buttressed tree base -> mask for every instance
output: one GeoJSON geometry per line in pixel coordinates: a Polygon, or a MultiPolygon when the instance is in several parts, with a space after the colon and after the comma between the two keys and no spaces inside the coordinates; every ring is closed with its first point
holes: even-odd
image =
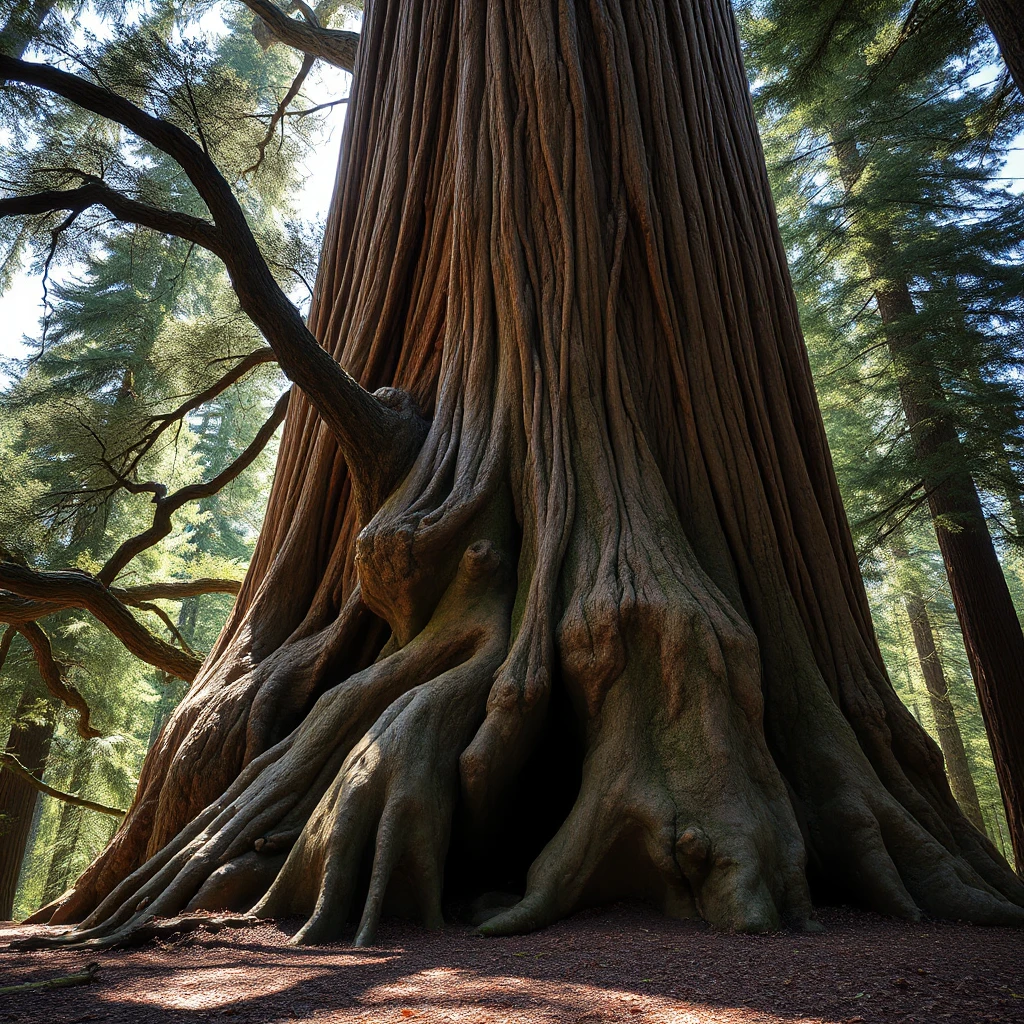
{"type": "Polygon", "coordinates": [[[293,396],[263,534],[233,615],[195,683],[148,756],[134,805],[112,844],[43,919],[81,923],[68,942],[123,943],[155,917],[215,907],[306,919],[296,942],[342,938],[361,913],[355,941],[370,942],[382,912],[413,913],[437,927],[446,901],[526,885],[519,903],[499,908],[481,927],[491,935],[537,929],[589,902],[633,896],[725,929],[756,931],[811,922],[812,898],[852,900],[886,914],[1022,923],[1024,884],[956,808],[937,748],[900,702],[885,675],[834,477],[780,243],[731,10],[723,0],[376,0],[367,4],[341,161],[310,324],[321,344],[387,409],[386,428],[334,430],[301,392],[293,396]]]}

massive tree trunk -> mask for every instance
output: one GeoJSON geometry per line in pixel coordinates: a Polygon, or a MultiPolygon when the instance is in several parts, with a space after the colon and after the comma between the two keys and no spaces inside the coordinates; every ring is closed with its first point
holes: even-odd
{"type": "Polygon", "coordinates": [[[357,495],[333,437],[301,395],[292,404],[264,530],[235,611],[202,673],[150,752],[132,812],[110,847],[47,917],[86,922],[70,941],[122,942],[149,916],[222,906],[307,918],[298,942],[341,935],[353,906],[364,906],[356,939],[367,942],[386,903],[437,924],[446,899],[519,886],[524,898],[485,923],[491,933],[537,928],[587,902],[632,894],[725,928],[762,929],[810,918],[810,881],[888,913],[1020,922],[1024,887],[954,804],[937,749],[901,704],[884,674],[825,442],[754,125],[732,14],[725,0],[473,0],[374,0],[367,7],[338,180],[310,323],[326,347],[366,386],[406,388],[431,422],[418,456],[395,487],[383,485],[394,464],[368,451],[357,495]]]}
{"type": "MultiPolygon", "coordinates": [[[[976,787],[969,765],[961,731],[950,697],[944,671],[938,652],[926,603],[916,580],[910,579],[904,584],[903,593],[904,606],[909,619],[921,670],[926,686],[938,736],[953,794],[965,815],[982,832],[986,831],[976,787]]],[[[898,568],[909,563],[910,557],[904,540],[897,538],[890,546],[898,568]]]]}
{"type": "MultiPolygon", "coordinates": [[[[0,920],[11,920],[20,872],[31,832],[33,816],[39,795],[37,790],[15,774],[0,767],[0,920]]],[[[40,717],[40,695],[34,686],[28,686],[24,691],[15,713],[5,752],[38,777],[42,776],[54,731],[52,712],[40,717]]]]}

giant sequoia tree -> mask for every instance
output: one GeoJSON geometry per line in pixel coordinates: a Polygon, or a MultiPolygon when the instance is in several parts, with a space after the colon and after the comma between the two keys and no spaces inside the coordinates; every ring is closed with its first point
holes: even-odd
{"type": "Polygon", "coordinates": [[[726,928],[757,930],[809,921],[812,890],[854,898],[884,913],[1022,922],[1024,886],[958,810],[943,774],[941,755],[894,694],[881,664],[816,405],[729,7],[725,1],[377,0],[367,5],[339,173],[308,330],[272,281],[226,184],[193,139],[80,77],[0,57],[2,77],[67,97],[119,122],[178,158],[203,198],[211,220],[168,214],[88,180],[72,193],[13,196],[0,210],[26,215],[100,202],[119,216],[188,237],[223,256],[239,296],[296,385],[263,534],[232,617],[189,693],[150,752],[134,805],[115,841],[46,917],[83,923],[68,941],[125,942],[156,917],[199,908],[251,908],[259,916],[303,915],[299,942],[334,938],[361,906],[357,941],[368,941],[387,906],[440,923],[442,893],[466,897],[525,881],[523,898],[483,924],[491,935],[540,927],[587,901],[633,894],[726,928]]]}

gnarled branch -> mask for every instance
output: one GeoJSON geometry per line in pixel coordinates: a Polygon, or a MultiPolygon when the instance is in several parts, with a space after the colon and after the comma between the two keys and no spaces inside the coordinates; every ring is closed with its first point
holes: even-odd
{"type": "Polygon", "coordinates": [[[85,700],[76,688],[67,683],[63,677],[63,667],[55,659],[48,636],[36,622],[25,622],[17,625],[17,629],[30,643],[43,681],[50,694],[67,706],[78,712],[76,728],[81,738],[90,739],[101,735],[100,731],[90,725],[90,710],[85,700]]]}
{"type": "Polygon", "coordinates": [[[97,579],[107,586],[137,554],[155,544],[168,535],[172,529],[171,517],[184,503],[212,496],[247,468],[265,447],[285,417],[290,395],[286,391],[277,402],[273,412],[244,451],[223,471],[208,481],[183,487],[169,495],[162,492],[162,485],[145,484],[139,485],[129,481],[121,481],[128,490],[153,490],[153,502],[156,506],[153,523],[148,529],[124,541],[105,564],[97,575],[97,579]]]}
{"type": "MultiPolygon", "coordinates": [[[[224,262],[239,302],[274,350],[283,371],[305,393],[335,437],[349,466],[360,520],[366,523],[408,468],[426,436],[426,426],[410,399],[391,390],[374,396],[365,390],[321,347],[273,277],[231,187],[202,147],[180,128],[151,115],[124,98],[78,76],[48,66],[0,55],[0,81],[14,81],[44,89],[122,125],[178,162],[212,214],[215,238],[204,234],[212,249],[224,262]]],[[[195,224],[187,223],[188,237],[199,244],[195,224]]]]}
{"type": "Polygon", "coordinates": [[[223,244],[215,227],[207,221],[178,212],[165,210],[130,198],[98,180],[93,180],[73,189],[54,189],[0,200],[0,216],[31,216],[57,211],[69,211],[76,215],[93,206],[104,206],[118,219],[189,240],[219,255],[223,244]]]}
{"type": "Polygon", "coordinates": [[[257,366],[277,360],[271,347],[262,347],[241,358],[237,364],[206,388],[191,396],[170,412],[154,415],[149,420],[150,427],[139,440],[125,449],[119,458],[126,458],[132,453],[128,463],[120,475],[125,476],[133,471],[159,438],[172,424],[180,422],[190,413],[217,397],[257,366]]]}
{"type": "Polygon", "coordinates": [[[39,791],[63,802],[101,813],[117,817],[123,817],[126,812],[121,809],[112,807],[58,790],[44,783],[31,772],[13,755],[8,752],[0,752],[0,767],[5,768],[39,791]]]}
{"type": "MultiPolygon", "coordinates": [[[[130,652],[150,664],[186,681],[193,680],[201,664],[199,659],[152,635],[131,613],[104,584],[90,574],[74,571],[41,572],[13,562],[0,562],[0,586],[18,596],[64,607],[77,607],[87,610],[114,634],[130,652]]],[[[0,606],[0,615],[12,623],[32,642],[31,632],[43,633],[34,622],[22,617],[36,614],[37,609],[32,606],[19,608],[17,601],[6,597],[0,606]]]]}
{"type": "MultiPolygon", "coordinates": [[[[353,72],[359,37],[358,33],[321,27],[306,5],[300,5],[308,21],[303,22],[290,17],[271,0],[241,0],[257,17],[272,41],[280,42],[349,72],[353,72]]],[[[256,32],[259,41],[265,46],[271,41],[256,32]]]]}

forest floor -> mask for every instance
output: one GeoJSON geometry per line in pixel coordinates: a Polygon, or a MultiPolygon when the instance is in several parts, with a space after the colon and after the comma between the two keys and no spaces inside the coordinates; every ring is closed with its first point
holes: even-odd
{"type": "Polygon", "coordinates": [[[398,922],[385,922],[375,948],[286,946],[290,927],[270,924],[211,935],[196,934],[127,951],[10,952],[7,940],[37,930],[0,925],[0,986],[76,973],[92,960],[101,963],[95,984],[0,996],[0,1022],[67,1024],[90,1021],[174,1024],[214,1019],[239,1024],[290,1022],[489,1022],[577,1022],[624,1021],[696,1024],[783,1022],[790,1024],[872,1024],[884,1022],[1024,1022],[1024,932],[935,923],[908,924],[844,909],[822,910],[823,934],[718,935],[699,923],[669,920],[639,905],[622,904],[581,914],[541,932],[523,937],[485,940],[463,925],[432,933],[398,922]]]}

